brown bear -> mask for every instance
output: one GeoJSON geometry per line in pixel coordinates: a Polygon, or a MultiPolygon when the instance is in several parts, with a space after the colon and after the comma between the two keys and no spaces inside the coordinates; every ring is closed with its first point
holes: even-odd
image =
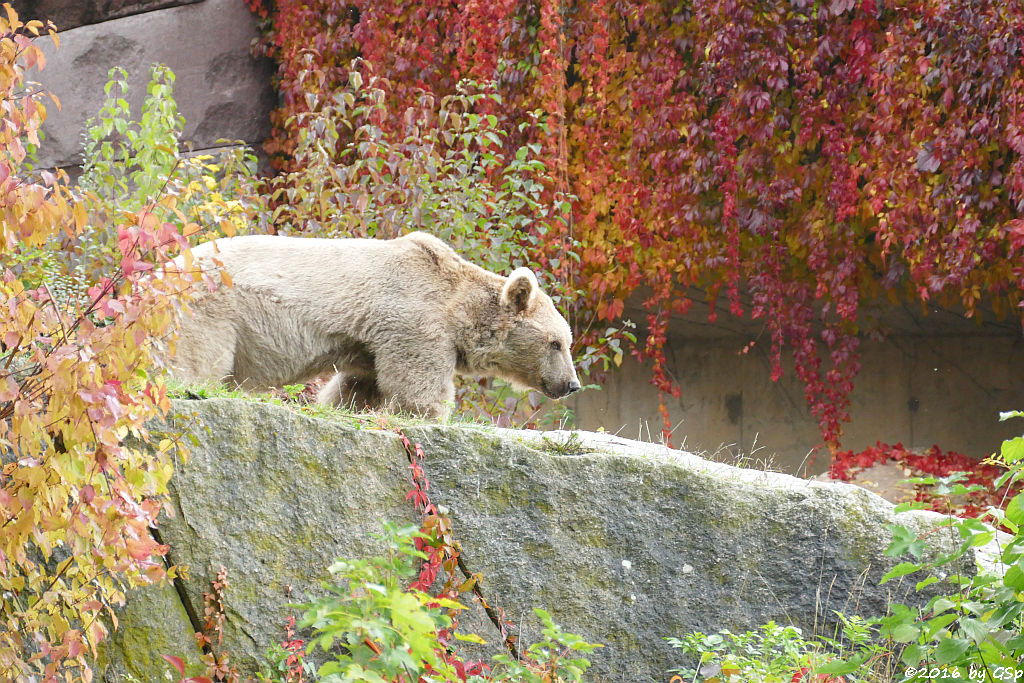
{"type": "Polygon", "coordinates": [[[181,315],[171,373],[182,382],[216,380],[252,390],[303,382],[327,373],[336,373],[317,397],[323,403],[353,407],[392,408],[434,418],[443,417],[454,396],[453,375],[495,376],[559,399],[581,389],[570,354],[571,330],[528,268],[515,269],[507,279],[461,259],[446,243],[426,233],[412,233],[394,240],[301,238],[274,236],[248,236],[220,239],[197,246],[191,253],[206,272],[226,271],[232,284],[197,294],[191,305],[193,315],[181,315]]]}

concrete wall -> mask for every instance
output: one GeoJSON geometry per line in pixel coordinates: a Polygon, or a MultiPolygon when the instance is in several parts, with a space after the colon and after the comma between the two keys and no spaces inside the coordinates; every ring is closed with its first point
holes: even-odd
{"type": "MultiPolygon", "coordinates": [[[[904,315],[890,327],[890,335],[884,340],[864,339],[861,348],[862,371],[855,381],[850,412],[852,421],[844,426],[843,448],[859,450],[881,441],[916,448],[939,447],[981,457],[998,450],[1001,440],[1024,432],[1024,423],[998,423],[998,412],[1024,408],[1024,343],[1018,323],[979,325],[937,309],[929,316],[904,315]]],[[[797,474],[809,460],[811,474],[825,470],[830,456],[825,449],[808,458],[820,441],[818,429],[791,364],[785,364],[785,375],[777,384],[770,381],[767,334],[745,355],[740,350],[759,334],[751,326],[736,325],[731,329],[677,320],[670,333],[667,353],[672,371],[683,390],[680,399],[666,398],[674,430],[673,444],[697,451],[719,451],[723,460],[740,452],[774,462],[774,468],[797,474]]],[[[586,391],[574,401],[578,427],[590,430],[600,427],[630,438],[657,439],[661,427],[657,391],[649,384],[650,370],[631,359],[606,379],[600,391],[586,391]]]]}
{"type": "MultiPolygon", "coordinates": [[[[160,1],[116,2],[63,3],[48,0],[45,13],[59,28],[60,48],[56,49],[48,38],[40,41],[48,56],[46,69],[30,73],[29,78],[38,81],[61,100],[61,110],[49,106],[39,158],[40,167],[73,167],[81,162],[81,138],[87,119],[96,115],[102,105],[108,70],[113,66],[123,67],[129,74],[129,99],[134,117],[139,117],[152,63],[167,64],[177,76],[174,91],[179,111],[185,118],[184,142],[199,150],[220,146],[219,139],[241,140],[256,148],[270,134],[269,113],[277,101],[271,85],[272,63],[251,56],[251,42],[258,34],[255,19],[242,0],[209,0],[189,3],[160,1]],[[63,26],[82,21],[84,9],[88,18],[107,20],[62,31],[63,26]],[[97,14],[97,5],[106,12],[97,14]]],[[[23,19],[32,18],[31,7],[20,9],[23,19]]]]}

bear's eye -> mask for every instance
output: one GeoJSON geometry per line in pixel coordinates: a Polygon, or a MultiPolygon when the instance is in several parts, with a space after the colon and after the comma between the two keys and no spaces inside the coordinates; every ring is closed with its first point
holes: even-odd
{"type": "Polygon", "coordinates": [[[556,340],[557,341],[552,341],[550,344],[551,349],[555,351],[559,351],[559,353],[562,349],[562,345],[561,342],[556,340]]]}

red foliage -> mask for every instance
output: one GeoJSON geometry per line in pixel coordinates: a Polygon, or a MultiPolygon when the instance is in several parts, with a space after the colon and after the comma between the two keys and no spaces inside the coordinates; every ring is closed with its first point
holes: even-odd
{"type": "MultiPolygon", "coordinates": [[[[487,603],[478,587],[479,575],[469,576],[461,584],[457,580],[460,564],[461,547],[454,537],[450,518],[431,502],[427,493],[429,485],[423,466],[425,455],[421,445],[410,441],[400,429],[395,428],[408,457],[412,474],[412,488],[405,498],[412,501],[422,523],[421,531],[428,538],[416,538],[416,549],[429,555],[422,564],[418,578],[410,585],[410,589],[429,592],[443,569],[443,582],[435,597],[458,600],[461,593],[470,591],[498,627],[506,646],[512,655],[516,657],[515,638],[508,633],[507,626],[511,624],[504,616],[502,608],[496,610],[487,603]]],[[[437,652],[446,663],[452,666],[464,682],[468,676],[482,676],[489,668],[481,661],[464,662],[454,651],[454,631],[460,626],[456,611],[450,609],[451,627],[437,635],[446,650],[437,652]]]]}
{"type": "Polygon", "coordinates": [[[834,676],[827,674],[814,674],[810,668],[803,667],[794,673],[791,679],[791,683],[845,683],[845,679],[840,676],[834,676]]]}
{"type": "Polygon", "coordinates": [[[181,658],[164,654],[160,656],[169,663],[181,674],[182,678],[179,679],[178,683],[213,683],[210,679],[202,676],[198,677],[184,677],[185,669],[184,661],[181,658]]]}
{"type": "Polygon", "coordinates": [[[211,590],[203,593],[204,613],[202,631],[194,634],[197,642],[204,651],[200,658],[206,669],[206,673],[216,682],[239,683],[240,675],[235,665],[231,663],[229,653],[221,649],[223,638],[223,627],[226,617],[224,595],[229,584],[227,568],[221,566],[211,584],[211,590]]]}
{"type": "Polygon", "coordinates": [[[750,0],[699,0],[682,4],[601,0],[475,0],[459,3],[352,0],[247,0],[266,26],[265,51],[279,63],[278,84],[283,100],[267,150],[284,166],[298,131],[289,117],[306,107],[297,76],[303,67],[317,71],[324,90],[346,81],[348,61],[359,54],[396,85],[393,111],[402,112],[420,88],[447,95],[461,77],[495,80],[504,103],[496,113],[512,133],[529,112],[540,111],[547,125],[539,135],[545,160],[560,185],[575,195],[573,236],[581,242],[577,261],[565,257],[563,240],[540,240],[548,258],[570,265],[596,319],[611,321],[623,315],[625,299],[643,292],[650,336],[634,353],[653,362],[653,383],[664,393],[679,395],[664,365],[669,317],[686,313],[695,293],[714,305],[723,294],[730,314],[762,320],[771,342],[773,380],[782,374],[782,353],[788,348],[826,443],[837,447],[858,365],[858,337],[864,300],[931,301],[961,305],[971,316],[985,297],[1000,315],[1015,311],[1024,288],[1024,223],[1016,218],[1024,203],[1024,72],[1021,67],[1024,6],[988,0],[839,0],[768,5],[750,0]],[[301,60],[309,47],[317,51],[308,65],[301,60]]]}
{"type": "Polygon", "coordinates": [[[937,496],[926,487],[918,486],[915,499],[940,512],[948,512],[967,517],[976,517],[984,513],[986,506],[1002,507],[1015,495],[1024,490],[1024,484],[1006,485],[1000,488],[995,488],[994,481],[1006,471],[1002,468],[988,464],[960,453],[950,451],[944,452],[935,444],[924,453],[911,452],[899,443],[892,445],[879,442],[874,446],[859,452],[843,451],[835,454],[829,473],[832,479],[850,481],[858,474],[874,465],[891,461],[899,463],[909,472],[908,477],[947,477],[956,472],[962,472],[967,475],[963,485],[979,485],[984,489],[967,494],[963,500],[954,504],[945,496],[937,496]]]}
{"type": "Polygon", "coordinates": [[[295,618],[292,614],[286,618],[286,633],[285,638],[281,643],[282,648],[289,653],[286,658],[285,663],[288,668],[285,678],[286,683],[304,683],[303,665],[303,657],[305,653],[305,641],[297,636],[295,632],[295,618]]]}

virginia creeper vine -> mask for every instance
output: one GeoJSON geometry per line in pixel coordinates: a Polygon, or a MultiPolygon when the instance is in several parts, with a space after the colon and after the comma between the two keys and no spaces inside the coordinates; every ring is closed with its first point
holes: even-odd
{"type": "Polygon", "coordinates": [[[928,302],[957,308],[968,315],[1018,316],[1024,282],[1024,223],[1017,218],[1024,205],[1024,74],[1021,67],[1024,6],[987,0],[835,0],[767,5],[749,0],[696,0],[682,5],[614,0],[477,0],[461,3],[352,0],[246,0],[264,22],[264,51],[277,61],[282,107],[274,113],[275,131],[266,149],[286,168],[298,133],[293,116],[306,107],[299,80],[301,60],[310,54],[327,91],[342,85],[350,58],[361,56],[395,84],[390,110],[401,113],[423,88],[443,96],[463,77],[494,81],[503,103],[490,109],[510,132],[509,148],[533,135],[554,178],[552,189],[573,194],[573,222],[565,227],[579,243],[574,261],[564,253],[570,240],[542,239],[543,263],[557,264],[587,292],[581,331],[592,321],[616,321],[626,314],[626,301],[640,301],[647,316],[648,337],[633,352],[653,366],[652,382],[665,394],[680,395],[666,368],[669,319],[686,314],[695,296],[708,300],[713,322],[721,299],[730,315],[762,320],[770,347],[773,379],[779,379],[788,350],[825,442],[837,447],[859,363],[858,350],[866,310],[892,302],[928,302]],[[544,125],[516,136],[517,123],[538,114],[544,125]]]}

